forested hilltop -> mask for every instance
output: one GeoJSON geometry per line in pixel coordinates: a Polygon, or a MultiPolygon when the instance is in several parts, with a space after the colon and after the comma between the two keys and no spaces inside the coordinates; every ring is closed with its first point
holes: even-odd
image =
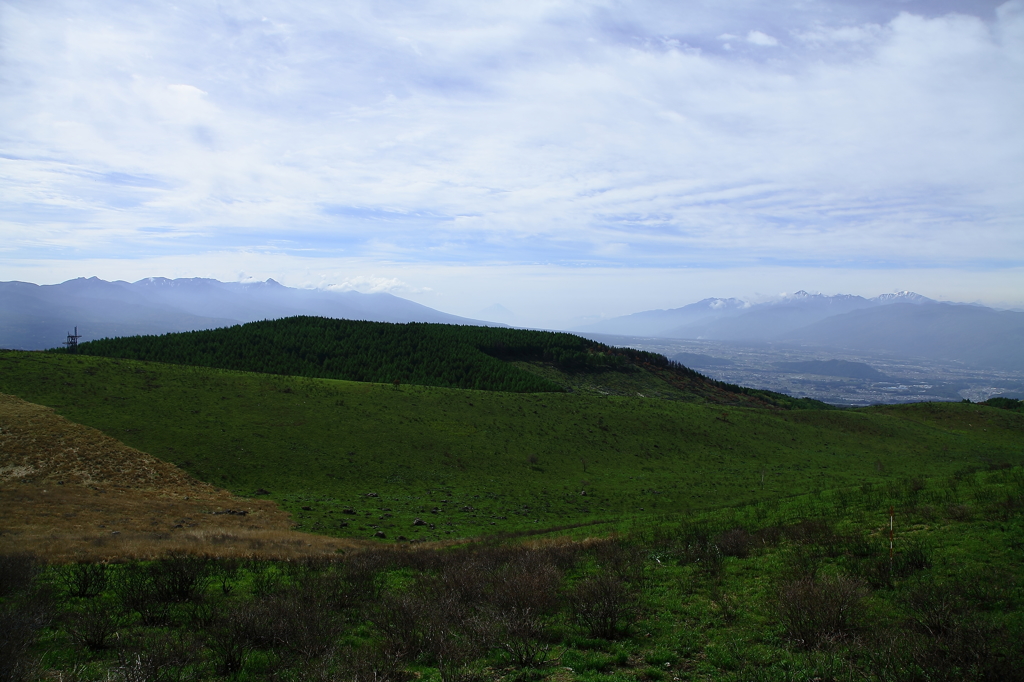
{"type": "Polygon", "coordinates": [[[80,354],[302,377],[512,392],[562,392],[568,383],[558,380],[567,374],[603,372],[653,372],[674,388],[704,400],[755,405],[825,407],[813,402],[716,382],[658,354],[626,348],[616,348],[568,333],[426,323],[397,324],[301,316],[210,330],[96,340],[79,345],[80,354]],[[554,372],[540,373],[516,365],[512,361],[542,363],[554,372]]]}

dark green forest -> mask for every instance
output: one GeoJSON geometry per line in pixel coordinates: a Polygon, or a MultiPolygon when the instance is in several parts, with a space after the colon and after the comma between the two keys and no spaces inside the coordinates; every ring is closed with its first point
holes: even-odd
{"type": "Polygon", "coordinates": [[[571,371],[630,369],[638,361],[697,374],[657,354],[630,349],[614,348],[571,334],[503,328],[417,323],[398,324],[303,316],[238,325],[226,328],[151,336],[124,337],[87,342],[78,346],[81,354],[284,375],[384,383],[398,382],[441,387],[518,392],[562,391],[562,387],[503,362],[507,360],[542,360],[571,371]]]}
{"type": "Polygon", "coordinates": [[[566,383],[557,380],[567,374],[652,372],[700,401],[807,409],[829,409],[825,403],[715,381],[659,354],[628,348],[616,348],[572,334],[519,329],[425,323],[387,323],[299,316],[211,330],[94,340],[78,345],[79,354],[300,377],[523,393],[567,391],[566,383]],[[518,361],[542,363],[556,371],[546,375],[511,364],[518,361]]]}

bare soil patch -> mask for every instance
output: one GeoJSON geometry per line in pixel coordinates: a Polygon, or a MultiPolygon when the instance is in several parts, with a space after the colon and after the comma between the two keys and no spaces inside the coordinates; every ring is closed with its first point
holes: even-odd
{"type": "Polygon", "coordinates": [[[54,413],[53,409],[0,393],[0,551],[28,551],[52,561],[107,560],[156,557],[170,550],[190,550],[220,556],[256,556],[268,558],[288,558],[366,546],[366,542],[330,538],[293,531],[290,516],[272,501],[241,498],[196,479],[174,465],[127,446],[97,430],[70,421],[54,413]]]}

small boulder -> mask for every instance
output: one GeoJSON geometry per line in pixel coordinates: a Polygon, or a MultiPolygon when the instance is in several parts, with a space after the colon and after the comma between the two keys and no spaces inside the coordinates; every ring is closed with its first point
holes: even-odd
{"type": "Polygon", "coordinates": [[[374,537],[383,539],[387,537],[384,531],[380,530],[379,530],[374,533],[374,537]]]}
{"type": "Polygon", "coordinates": [[[418,518],[416,518],[412,523],[413,526],[423,526],[428,525],[422,519],[418,518]]]}

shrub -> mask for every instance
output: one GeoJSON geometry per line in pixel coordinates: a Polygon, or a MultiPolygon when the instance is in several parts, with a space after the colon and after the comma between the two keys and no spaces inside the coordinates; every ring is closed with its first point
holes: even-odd
{"type": "Polygon", "coordinates": [[[33,555],[25,553],[16,553],[12,554],[0,554],[0,598],[6,597],[16,593],[28,590],[40,569],[40,563],[33,555]]]}
{"type": "Polygon", "coordinates": [[[106,649],[110,647],[112,639],[123,623],[119,613],[101,600],[90,600],[82,608],[66,612],[64,616],[65,629],[73,641],[94,651],[106,649]]]}
{"type": "Polygon", "coordinates": [[[1024,678],[1018,663],[1023,652],[1019,639],[1013,640],[1008,637],[1006,631],[980,618],[961,590],[962,586],[956,582],[938,583],[922,581],[909,587],[902,598],[913,614],[913,626],[918,636],[910,653],[915,664],[929,672],[929,680],[956,680],[969,679],[992,680],[1018,680],[1024,678]]]}
{"type": "Polygon", "coordinates": [[[581,580],[567,593],[567,600],[575,619],[591,636],[606,639],[613,639],[624,633],[623,621],[634,612],[638,601],[636,594],[623,579],[612,574],[601,573],[581,580]]]}
{"type": "Polygon", "coordinates": [[[779,591],[777,599],[777,614],[789,637],[803,649],[815,649],[843,639],[855,631],[863,614],[863,601],[867,591],[859,580],[841,576],[803,577],[783,584],[779,591]]]}
{"type": "Polygon", "coordinates": [[[410,661],[425,650],[425,637],[426,605],[423,599],[409,591],[399,593],[388,593],[370,610],[368,618],[381,635],[385,648],[402,661],[410,661]]]}
{"type": "Polygon", "coordinates": [[[334,580],[332,574],[306,575],[295,585],[270,599],[265,606],[267,610],[266,617],[274,633],[274,644],[283,649],[288,656],[300,660],[308,660],[320,657],[327,653],[340,635],[342,627],[341,613],[338,609],[337,587],[340,581],[334,580]]]}
{"type": "Polygon", "coordinates": [[[200,679],[202,671],[199,644],[190,634],[179,632],[174,634],[160,633],[133,637],[124,640],[118,650],[118,664],[114,671],[114,679],[124,682],[189,682],[200,679]]]}
{"type": "Polygon", "coordinates": [[[703,527],[693,527],[686,532],[681,539],[678,551],[680,565],[695,565],[700,572],[706,575],[716,577],[720,576],[724,567],[724,556],[721,549],[712,538],[709,530],[703,527]]]}
{"type": "Polygon", "coordinates": [[[561,573],[552,565],[534,560],[543,558],[525,552],[519,562],[511,564],[494,575],[493,590],[490,608],[486,610],[489,623],[497,631],[494,636],[499,646],[512,664],[521,667],[536,667],[546,662],[550,646],[544,640],[546,636],[546,617],[557,609],[558,603],[557,591],[561,581],[561,573]]]}
{"type": "Polygon", "coordinates": [[[121,604],[122,608],[125,612],[138,612],[142,624],[148,626],[157,626],[165,624],[169,619],[169,608],[167,604],[159,599],[157,588],[151,571],[142,564],[134,563],[121,566],[113,581],[113,589],[121,604]]]}
{"type": "Polygon", "coordinates": [[[98,596],[107,588],[108,580],[107,565],[102,563],[80,562],[61,566],[56,569],[57,580],[64,586],[68,596],[76,598],[92,598],[98,596]]]}
{"type": "Polygon", "coordinates": [[[735,528],[720,534],[715,540],[715,544],[720,548],[722,555],[740,558],[745,558],[749,556],[752,537],[747,531],[741,528],[735,528]]]}
{"type": "Polygon", "coordinates": [[[281,574],[266,562],[251,562],[248,568],[251,575],[251,588],[253,596],[257,599],[265,599],[276,593],[279,588],[281,581],[281,574]]]}
{"type": "Polygon", "coordinates": [[[176,602],[193,601],[202,597],[211,579],[211,561],[206,557],[179,551],[171,551],[150,566],[157,596],[161,601],[176,602]]]}
{"type": "Polygon", "coordinates": [[[234,675],[240,672],[253,648],[253,635],[263,629],[264,622],[260,617],[264,614],[258,609],[254,609],[249,605],[238,605],[220,616],[215,623],[204,631],[207,646],[213,654],[216,672],[221,675],[234,675]]]}
{"type": "Polygon", "coordinates": [[[969,506],[962,504],[952,504],[947,507],[947,515],[952,520],[964,522],[972,520],[972,512],[969,506]]]}
{"type": "Polygon", "coordinates": [[[389,682],[402,682],[412,677],[404,671],[403,658],[385,644],[365,646],[358,649],[347,648],[341,651],[337,657],[345,674],[345,678],[356,681],[389,682]]]}
{"type": "Polygon", "coordinates": [[[31,648],[36,641],[39,633],[50,621],[51,605],[47,592],[39,591],[19,599],[12,599],[0,605],[0,679],[4,682],[20,682],[37,679],[36,672],[36,662],[31,653],[31,648]]]}

